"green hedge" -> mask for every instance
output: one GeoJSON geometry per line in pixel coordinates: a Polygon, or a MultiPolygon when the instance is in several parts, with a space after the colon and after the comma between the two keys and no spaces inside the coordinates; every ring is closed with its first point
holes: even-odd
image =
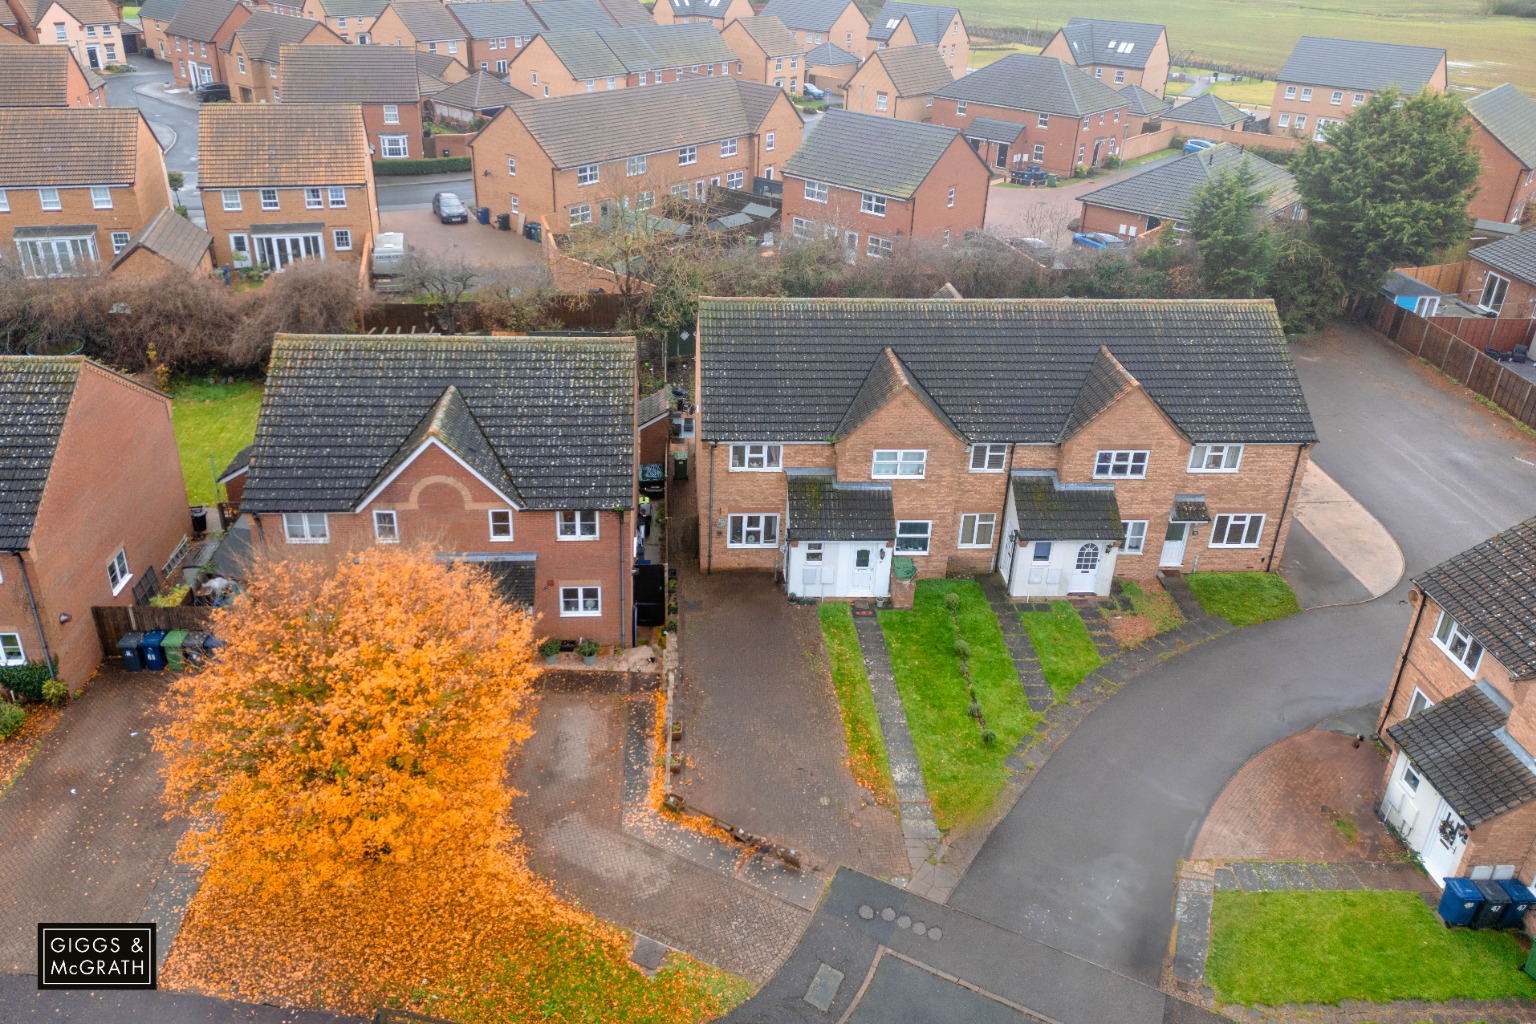
{"type": "Polygon", "coordinates": [[[438,158],[374,160],[373,166],[376,177],[389,176],[408,176],[465,171],[469,171],[471,167],[470,156],[438,158]]]}
{"type": "MultiPolygon", "coordinates": [[[[43,697],[43,686],[51,677],[48,666],[41,662],[33,662],[23,665],[0,668],[0,691],[12,691],[23,701],[41,701],[43,697]]],[[[54,666],[56,672],[56,658],[54,666]]]]}

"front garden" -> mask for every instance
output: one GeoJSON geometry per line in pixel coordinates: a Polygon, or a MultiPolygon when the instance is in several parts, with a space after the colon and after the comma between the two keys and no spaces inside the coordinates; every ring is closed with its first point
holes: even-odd
{"type": "Polygon", "coordinates": [[[1208,614],[1220,616],[1236,627],[1241,628],[1289,616],[1301,611],[1295,593],[1279,574],[1261,572],[1205,573],[1195,572],[1185,576],[1190,589],[1208,614]]]}
{"type": "Polygon", "coordinates": [[[829,602],[820,605],[819,614],[849,754],[849,769],[855,780],[873,793],[877,802],[892,809],[896,807],[895,791],[888,759],[849,604],[829,602]]]}

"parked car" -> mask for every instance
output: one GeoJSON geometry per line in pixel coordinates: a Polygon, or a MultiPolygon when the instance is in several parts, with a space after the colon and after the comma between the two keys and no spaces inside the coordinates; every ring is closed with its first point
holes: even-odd
{"type": "Polygon", "coordinates": [[[1182,149],[1183,153],[1195,153],[1204,151],[1215,147],[1217,143],[1211,140],[1196,138],[1191,138],[1186,141],[1182,149]]]}
{"type": "Polygon", "coordinates": [[[808,82],[802,84],[801,88],[804,95],[814,100],[821,100],[826,98],[826,91],[808,82]]]}
{"type": "Polygon", "coordinates": [[[1073,235],[1073,243],[1095,249],[1127,249],[1127,242],[1115,235],[1102,232],[1078,232],[1073,235]]]}
{"type": "Polygon", "coordinates": [[[456,194],[449,192],[439,192],[434,195],[432,202],[432,208],[441,223],[467,223],[469,218],[468,208],[456,194]]]}
{"type": "Polygon", "coordinates": [[[194,94],[200,103],[225,102],[231,101],[231,94],[229,86],[223,83],[207,83],[194,90],[194,94]]]}
{"type": "Polygon", "coordinates": [[[1029,164],[1024,167],[1013,170],[1010,176],[1011,183],[1017,185],[1024,185],[1034,187],[1047,185],[1049,176],[1044,168],[1036,164],[1029,164]]]}

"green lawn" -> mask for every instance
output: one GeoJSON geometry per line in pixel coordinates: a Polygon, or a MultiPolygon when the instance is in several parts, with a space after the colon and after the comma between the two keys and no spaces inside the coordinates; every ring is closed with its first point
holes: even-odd
{"type": "Polygon", "coordinates": [[[847,604],[828,602],[820,605],[819,612],[834,687],[838,699],[849,755],[849,766],[855,778],[874,793],[880,804],[894,808],[897,804],[886,751],[856,634],[850,608],[847,604]]]}
{"type": "Polygon", "coordinates": [[[1126,579],[1122,581],[1123,594],[1131,600],[1133,607],[1133,614],[1146,617],[1158,633],[1164,632],[1184,624],[1184,618],[1170,595],[1159,587],[1154,593],[1149,593],[1134,581],[1126,579]]]}
{"type": "Polygon", "coordinates": [[[1185,577],[1191,589],[1207,613],[1221,616],[1239,628],[1289,616],[1300,610],[1295,594],[1282,577],[1273,573],[1246,572],[1242,573],[1191,573],[1185,577]]]}
{"type": "Polygon", "coordinates": [[[1348,998],[1368,1001],[1536,998],[1536,982],[1519,970],[1525,956],[1514,933],[1445,928],[1415,892],[1259,892],[1220,891],[1215,894],[1210,953],[1205,977],[1222,1001],[1275,1006],[1295,1002],[1337,1003],[1348,998]]]}
{"type": "Polygon", "coordinates": [[[1049,612],[1020,611],[1020,617],[1041,664],[1042,671],[1058,700],[1064,700],[1082,680],[1103,663],[1083,622],[1071,604],[1065,601],[1052,601],[1049,612]]]}
{"type": "Polygon", "coordinates": [[[138,20],[142,8],[138,6],[124,6],[121,11],[121,16],[123,20],[138,20]]]}
{"type": "Polygon", "coordinates": [[[262,394],[261,384],[253,382],[240,382],[227,385],[188,381],[172,387],[173,421],[189,500],[196,505],[215,502],[215,476],[221,473],[232,457],[253,440],[262,394]]]}
{"type": "Polygon", "coordinates": [[[1008,779],[1004,759],[1039,719],[1029,709],[995,618],[978,585],[969,581],[925,580],[917,583],[913,609],[881,611],[879,618],[889,648],[896,679],[937,822],[943,829],[978,819],[985,813],[1008,779]],[[947,593],[958,593],[962,599],[958,614],[960,632],[972,647],[969,662],[972,679],[988,728],[997,734],[993,744],[983,743],[978,725],[967,713],[969,700],[954,649],[956,630],[943,599],[947,593]]]}

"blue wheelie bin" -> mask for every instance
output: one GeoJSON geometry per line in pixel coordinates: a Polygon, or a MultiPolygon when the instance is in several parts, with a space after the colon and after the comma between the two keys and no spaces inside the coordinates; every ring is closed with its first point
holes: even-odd
{"type": "Polygon", "coordinates": [[[1478,909],[1482,905],[1484,898],[1476,884],[1467,878],[1446,878],[1444,891],[1438,909],[1439,916],[1448,927],[1469,927],[1478,909]]]}
{"type": "Polygon", "coordinates": [[[124,634],[118,642],[117,647],[121,660],[123,669],[129,672],[138,672],[143,670],[143,663],[140,656],[139,648],[145,635],[138,631],[132,631],[124,634]]]}
{"type": "Polygon", "coordinates": [[[1536,903],[1536,893],[1522,883],[1514,879],[1505,879],[1497,881],[1512,901],[1500,921],[1499,928],[1520,928],[1528,910],[1536,903]]]}
{"type": "Polygon", "coordinates": [[[166,666],[165,656],[162,645],[167,634],[165,630],[153,630],[145,633],[139,648],[140,656],[145,670],[156,671],[163,671],[166,666]]]}

